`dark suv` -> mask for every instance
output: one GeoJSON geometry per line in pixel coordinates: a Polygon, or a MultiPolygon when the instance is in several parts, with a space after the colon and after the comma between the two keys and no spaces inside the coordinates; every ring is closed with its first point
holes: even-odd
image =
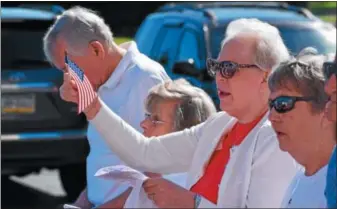
{"type": "Polygon", "coordinates": [[[164,66],[169,75],[173,78],[177,78],[182,77],[188,80],[193,84],[202,88],[212,97],[217,105],[218,101],[214,80],[208,76],[205,65],[207,57],[216,58],[220,50],[221,42],[225,34],[226,28],[230,21],[240,18],[256,18],[274,25],[278,28],[285,43],[291,53],[296,54],[303,48],[309,46],[315,47],[319,52],[333,57],[336,52],[336,28],[331,24],[323,22],[312,14],[308,10],[288,5],[280,2],[214,2],[210,3],[175,3],[166,5],[162,7],[156,12],[148,16],[141,25],[135,37],[135,39],[141,52],[158,61],[164,66]]]}
{"type": "Polygon", "coordinates": [[[58,90],[63,81],[63,74],[47,62],[42,49],[42,39],[44,34],[51,25],[56,15],[62,11],[61,7],[53,6],[49,10],[19,7],[1,7],[1,14],[1,130],[1,170],[2,178],[6,178],[10,175],[23,175],[38,171],[43,167],[60,169],[60,175],[65,189],[70,199],[74,199],[85,185],[85,161],[88,151],[88,144],[86,138],[86,131],[87,123],[83,115],[77,115],[76,106],[65,102],[60,98],[58,90]]]}

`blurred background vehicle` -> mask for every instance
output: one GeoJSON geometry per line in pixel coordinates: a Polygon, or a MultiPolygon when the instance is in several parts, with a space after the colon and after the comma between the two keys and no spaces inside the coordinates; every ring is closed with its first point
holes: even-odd
{"type": "MultiPolygon", "coordinates": [[[[52,5],[56,4],[66,8],[76,5],[80,5],[94,10],[99,12],[104,18],[109,25],[110,25],[115,37],[119,37],[123,36],[129,39],[133,37],[138,28],[141,23],[146,17],[149,14],[156,11],[160,7],[168,3],[164,1],[154,1],[132,2],[130,5],[130,2],[116,1],[118,2],[88,1],[44,1],[43,4],[52,5]]],[[[308,9],[319,16],[323,20],[335,23],[336,17],[336,2],[331,1],[321,2],[295,1],[288,1],[289,5],[299,6],[308,9]]],[[[3,1],[1,6],[9,6],[13,7],[18,6],[24,4],[28,5],[29,4],[41,4],[41,2],[33,2],[7,1],[3,1]]]]}
{"type": "MultiPolygon", "coordinates": [[[[213,79],[209,77],[205,69],[206,57],[216,57],[220,49],[220,43],[230,20],[243,17],[254,17],[270,23],[278,27],[285,42],[292,53],[296,54],[301,49],[308,46],[316,47],[319,51],[333,58],[336,52],[336,29],[331,23],[336,23],[336,2],[289,2],[289,5],[279,2],[246,2],[240,3],[234,2],[192,3],[144,2],[66,2],[2,2],[1,13],[1,92],[2,101],[1,108],[2,182],[14,179],[33,185],[44,185],[45,191],[57,190],[58,195],[63,188],[69,196],[62,201],[72,201],[85,186],[85,160],[89,149],[86,138],[86,128],[87,124],[83,115],[77,115],[75,106],[59,99],[58,89],[62,82],[62,73],[47,62],[42,51],[42,38],[47,29],[52,23],[54,18],[66,8],[76,5],[80,5],[98,11],[110,26],[117,43],[133,40],[137,42],[141,51],[162,63],[172,78],[184,77],[193,84],[206,90],[217,104],[218,103],[213,79]],[[54,181],[52,186],[46,181],[54,181]]],[[[17,187],[7,183],[2,183],[3,188],[2,199],[17,203],[17,192],[26,198],[23,202],[24,208],[47,208],[40,201],[46,197],[36,198],[23,192],[23,187],[17,187]]],[[[20,209],[19,205],[11,208],[20,209]]],[[[5,209],[9,206],[1,206],[5,209]]]]}
{"type": "Polygon", "coordinates": [[[206,60],[208,57],[217,58],[227,26],[229,22],[238,18],[256,18],[274,25],[278,28],[285,43],[291,53],[295,55],[302,49],[308,46],[311,46],[317,49],[319,53],[326,54],[327,56],[334,57],[336,52],[336,29],[332,24],[324,22],[312,14],[309,10],[289,5],[281,2],[212,2],[208,3],[173,3],[165,5],[147,17],[141,25],[136,34],[135,39],[141,52],[161,63],[172,78],[176,78],[183,77],[188,80],[193,84],[204,89],[213,99],[217,105],[219,104],[214,79],[209,77],[206,68],[206,60]]]}
{"type": "Polygon", "coordinates": [[[84,164],[88,150],[86,135],[86,129],[87,123],[83,115],[77,115],[77,110],[75,105],[65,102],[60,98],[58,90],[63,81],[63,73],[50,65],[45,58],[42,48],[42,37],[55,18],[63,9],[57,5],[48,7],[1,7],[1,14],[1,67],[1,143],[2,147],[1,158],[1,170],[2,180],[12,175],[22,176],[34,172],[39,172],[41,168],[57,168],[60,172],[60,177],[64,188],[68,195],[69,199],[74,199],[83,188],[86,181],[84,164]]]}

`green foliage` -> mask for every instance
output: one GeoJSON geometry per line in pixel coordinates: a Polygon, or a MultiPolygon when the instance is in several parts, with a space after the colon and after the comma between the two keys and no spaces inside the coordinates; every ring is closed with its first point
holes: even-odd
{"type": "Polygon", "coordinates": [[[124,43],[125,42],[131,41],[133,39],[129,37],[114,37],[114,39],[115,43],[119,45],[120,44],[124,43]]]}
{"type": "Polygon", "coordinates": [[[336,8],[336,2],[330,1],[332,2],[309,2],[308,6],[310,10],[325,8],[336,8]]]}

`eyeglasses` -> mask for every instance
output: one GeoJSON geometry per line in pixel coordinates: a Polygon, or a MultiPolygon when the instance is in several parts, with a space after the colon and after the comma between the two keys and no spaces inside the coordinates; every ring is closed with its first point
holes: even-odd
{"type": "Polygon", "coordinates": [[[337,75],[337,64],[332,62],[325,62],[323,65],[323,70],[326,81],[327,80],[333,75],[331,74],[335,74],[336,77],[337,75]]]}
{"type": "Polygon", "coordinates": [[[155,125],[166,123],[164,121],[158,120],[153,117],[150,113],[145,113],[145,119],[151,121],[152,124],[155,125]]]}
{"type": "Polygon", "coordinates": [[[219,70],[221,76],[227,79],[228,79],[232,78],[239,69],[244,68],[260,68],[256,65],[252,64],[240,64],[230,61],[225,61],[219,62],[214,59],[208,58],[206,62],[208,72],[213,78],[219,70]]]}
{"type": "Polygon", "coordinates": [[[274,108],[278,113],[285,113],[291,111],[294,107],[296,102],[302,101],[306,101],[306,102],[315,100],[311,97],[304,97],[286,96],[280,96],[272,100],[269,100],[269,106],[270,110],[274,108]]]}

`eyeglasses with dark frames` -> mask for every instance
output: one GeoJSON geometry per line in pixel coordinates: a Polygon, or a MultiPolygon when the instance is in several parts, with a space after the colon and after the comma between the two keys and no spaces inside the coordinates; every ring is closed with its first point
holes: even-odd
{"type": "Polygon", "coordinates": [[[280,96],[272,100],[269,100],[269,107],[271,111],[274,108],[276,112],[281,113],[285,113],[291,111],[294,107],[296,102],[298,102],[302,101],[307,102],[314,101],[314,98],[312,97],[305,97],[287,96],[280,96]]]}
{"type": "Polygon", "coordinates": [[[214,59],[208,58],[206,63],[208,72],[210,75],[210,76],[214,77],[218,71],[219,73],[220,71],[221,76],[227,79],[228,79],[232,78],[239,69],[248,68],[260,68],[256,65],[252,64],[239,64],[235,62],[229,61],[224,61],[218,62],[218,61],[214,59]]]}

